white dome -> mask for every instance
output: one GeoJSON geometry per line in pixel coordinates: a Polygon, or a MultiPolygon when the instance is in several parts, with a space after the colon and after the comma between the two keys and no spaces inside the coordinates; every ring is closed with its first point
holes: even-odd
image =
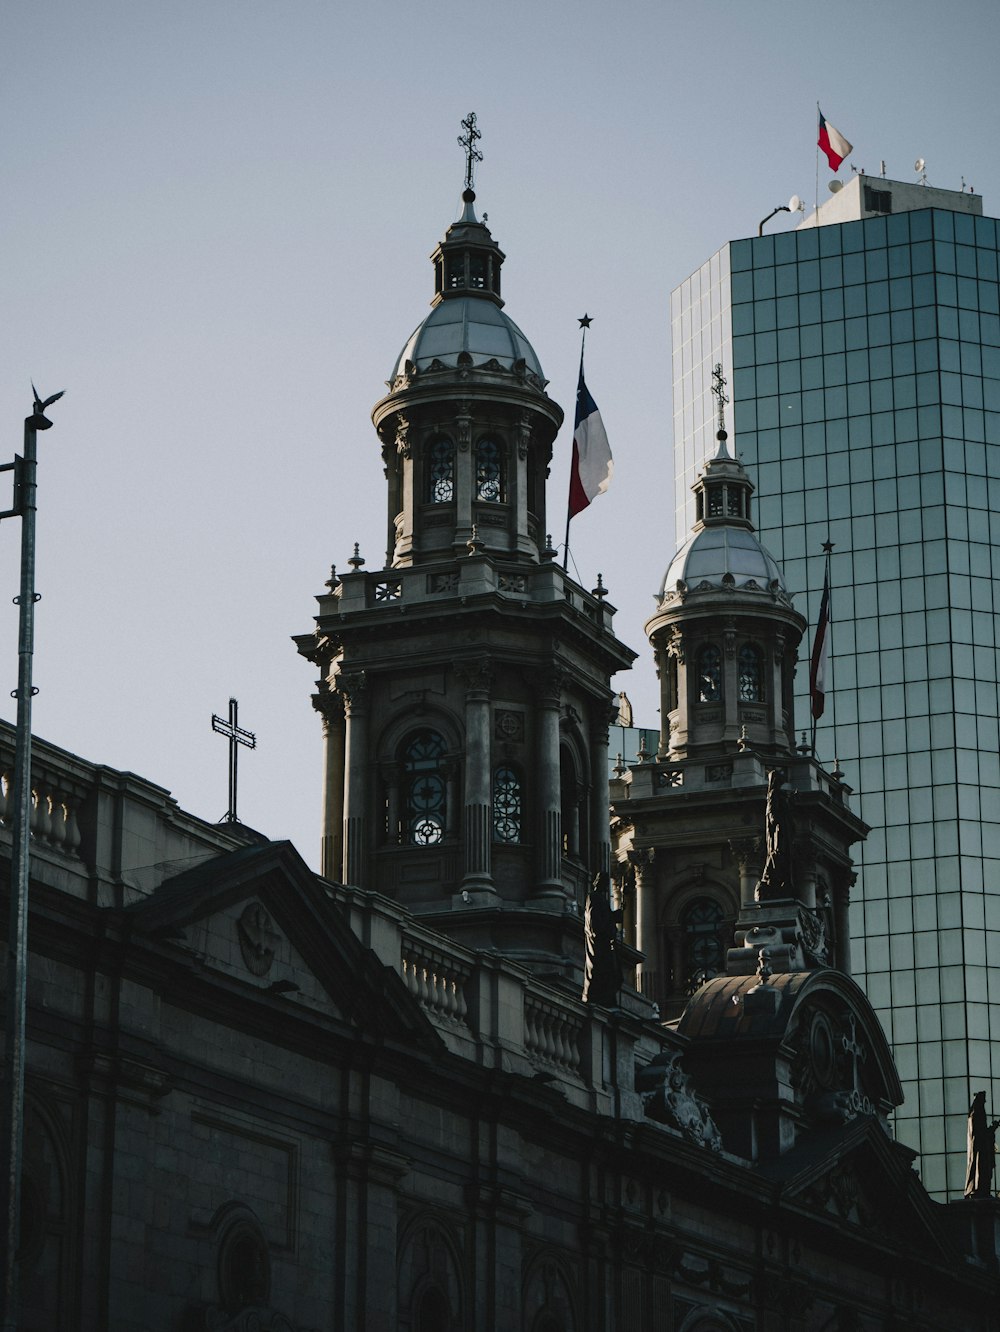
{"type": "Polygon", "coordinates": [[[390,375],[390,384],[401,374],[407,361],[415,365],[418,371],[426,370],[435,359],[450,369],[457,366],[457,357],[464,352],[470,354],[474,366],[481,366],[494,358],[506,369],[513,369],[515,361],[523,360],[528,371],[544,382],[544,375],[533,348],[519,328],[493,301],[475,296],[449,297],[440,302],[417,327],[402,349],[390,375]]]}
{"type": "Polygon", "coordinates": [[[753,532],[744,528],[726,525],[712,525],[693,533],[675,555],[666,573],[660,591],[660,597],[674,590],[678,581],[683,580],[689,590],[695,590],[704,581],[715,587],[734,586],[739,588],[752,581],[765,590],[776,580],[781,591],[785,591],[781,570],[775,560],[762,546],[753,532]]]}

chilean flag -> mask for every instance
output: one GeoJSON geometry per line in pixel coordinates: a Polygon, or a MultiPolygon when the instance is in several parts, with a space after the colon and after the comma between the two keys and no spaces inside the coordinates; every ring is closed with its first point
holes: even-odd
{"type": "Polygon", "coordinates": [[[819,114],[819,130],[818,145],[827,157],[831,169],[836,172],[843,161],[851,152],[853,145],[834,127],[825,119],[820,109],[819,114]]]}
{"type": "Polygon", "coordinates": [[[569,519],[581,512],[598,496],[607,490],[613,471],[613,461],[608,440],[599,411],[586,386],[581,363],[577,396],[569,495],[569,519]]]}
{"type": "Polygon", "coordinates": [[[825,703],[825,681],[828,652],[829,632],[831,621],[831,603],[829,569],[827,568],[811,657],[810,680],[811,714],[815,721],[823,715],[825,703]]]}

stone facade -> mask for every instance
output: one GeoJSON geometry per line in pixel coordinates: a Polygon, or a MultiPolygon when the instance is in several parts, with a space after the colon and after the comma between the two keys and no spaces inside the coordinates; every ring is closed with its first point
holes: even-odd
{"type": "MultiPolygon", "coordinates": [[[[867,1105],[839,1120],[818,1104],[810,1057],[834,1095],[839,1076],[813,1026],[846,1021],[852,984],[813,982],[762,1020],[789,1036],[768,1084],[751,1056],[737,1077],[717,1074],[726,1035],[702,1001],[675,1030],[655,1022],[651,1005],[627,989],[617,1010],[593,1007],[500,955],[458,945],[378,892],[344,888],[311,874],[289,843],[271,843],[238,826],[210,826],[181,812],[161,787],[84,762],[37,740],[37,831],[33,842],[24,1283],[24,1329],[408,1329],[651,1330],[996,1327],[993,1249],[968,1263],[960,1251],[992,1242],[993,1206],[931,1204],[883,1123],[896,1089],[879,1029],[857,1030],[867,1105]],[[751,1166],[745,1104],[753,1081],[758,1161],[751,1166]]],[[[12,732],[0,731],[0,768],[10,774],[12,732]]]]}

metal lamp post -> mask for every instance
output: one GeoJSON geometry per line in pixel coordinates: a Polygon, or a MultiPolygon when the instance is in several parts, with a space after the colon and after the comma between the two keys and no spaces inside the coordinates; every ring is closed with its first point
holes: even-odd
{"type": "Polygon", "coordinates": [[[37,432],[52,427],[43,411],[62,396],[61,392],[42,401],[34,389],[33,413],[24,422],[24,455],[1,467],[0,471],[14,471],[14,508],[0,514],[0,518],[18,516],[22,519],[19,611],[17,714],[13,790],[10,804],[13,814],[10,913],[7,950],[6,1074],[4,1128],[5,1178],[5,1205],[3,1213],[3,1332],[16,1332],[19,1320],[19,1245],[24,1102],[28,897],[31,800],[31,700],[37,691],[32,683],[34,604],[39,598],[34,588],[35,562],[36,461],[37,432]]]}

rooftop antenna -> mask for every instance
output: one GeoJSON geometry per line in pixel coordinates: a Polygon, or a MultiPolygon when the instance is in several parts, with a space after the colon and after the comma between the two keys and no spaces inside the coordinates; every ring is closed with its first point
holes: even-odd
{"type": "Polygon", "coordinates": [[[886,163],[883,158],[880,162],[880,174],[881,178],[886,179],[886,163]]]}
{"type": "Polygon", "coordinates": [[[918,157],[914,163],[914,171],[919,175],[921,185],[926,186],[927,182],[925,167],[926,166],[925,159],[918,157]]]}

